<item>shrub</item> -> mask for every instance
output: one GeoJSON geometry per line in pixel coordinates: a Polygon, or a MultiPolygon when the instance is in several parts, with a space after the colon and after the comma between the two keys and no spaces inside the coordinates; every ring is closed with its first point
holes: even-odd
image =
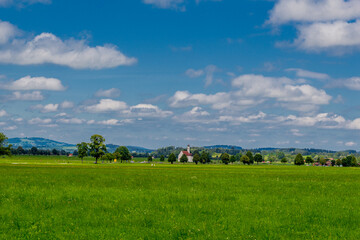
{"type": "Polygon", "coordinates": [[[289,161],[285,158],[287,157],[285,157],[281,159],[281,163],[287,163],[289,161]]]}

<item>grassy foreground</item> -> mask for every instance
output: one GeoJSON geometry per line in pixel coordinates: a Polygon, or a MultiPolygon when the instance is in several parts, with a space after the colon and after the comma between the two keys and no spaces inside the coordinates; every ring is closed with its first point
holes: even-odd
{"type": "Polygon", "coordinates": [[[0,162],[0,239],[360,239],[360,168],[334,168],[283,166],[230,166],[216,165],[212,166],[129,164],[78,165],[52,164],[19,164],[4,163],[0,162]]]}

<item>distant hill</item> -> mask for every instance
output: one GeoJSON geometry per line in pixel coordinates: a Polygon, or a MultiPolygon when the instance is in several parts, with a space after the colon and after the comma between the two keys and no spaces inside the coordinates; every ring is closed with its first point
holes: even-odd
{"type": "MultiPolygon", "coordinates": [[[[43,138],[31,137],[33,138],[9,138],[8,141],[9,144],[12,144],[13,148],[16,148],[20,146],[24,148],[25,149],[29,149],[33,147],[44,150],[49,149],[66,150],[64,151],[72,152],[76,149],[76,145],[52,140],[43,138]]],[[[145,153],[151,153],[153,150],[135,146],[127,146],[130,152],[145,153]]],[[[107,147],[109,152],[114,152],[119,145],[110,144],[106,144],[107,147]]]]}
{"type": "Polygon", "coordinates": [[[8,143],[13,145],[13,148],[16,148],[20,146],[24,148],[25,149],[29,149],[33,147],[37,147],[39,149],[50,149],[67,150],[67,151],[74,150],[76,149],[76,145],[72,144],[65,143],[43,138],[40,138],[35,137],[31,138],[10,138],[8,139],[8,143]]]}
{"type": "MultiPolygon", "coordinates": [[[[130,152],[145,153],[150,153],[154,151],[154,150],[141,147],[135,146],[126,146],[130,152]]],[[[108,152],[109,150],[109,152],[113,152],[121,145],[108,144],[106,144],[108,152]]]]}
{"type": "Polygon", "coordinates": [[[242,150],[243,148],[238,146],[228,145],[213,145],[211,146],[204,146],[205,149],[214,149],[218,148],[223,149],[229,149],[242,150]]]}

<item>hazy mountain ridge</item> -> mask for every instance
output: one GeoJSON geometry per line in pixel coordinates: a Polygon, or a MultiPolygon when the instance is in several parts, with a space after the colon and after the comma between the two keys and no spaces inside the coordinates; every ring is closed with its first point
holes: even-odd
{"type": "Polygon", "coordinates": [[[243,150],[243,148],[239,146],[229,145],[213,145],[211,146],[204,146],[205,149],[214,149],[218,148],[225,149],[230,149],[243,150]]]}
{"type": "MultiPolygon", "coordinates": [[[[7,143],[12,144],[13,148],[16,148],[20,146],[25,149],[29,149],[33,147],[44,150],[51,149],[64,150],[68,152],[73,152],[76,148],[76,144],[71,144],[67,143],[44,138],[36,137],[31,137],[29,138],[9,138],[7,143]]],[[[302,149],[296,148],[273,148],[269,147],[267,148],[263,148],[249,149],[255,152],[266,151],[273,152],[278,151],[282,151],[286,153],[296,153],[300,152],[304,154],[319,153],[327,153],[346,152],[350,154],[354,154],[358,152],[354,150],[336,151],[320,149],[312,149],[306,148],[302,149]]],[[[240,146],[226,145],[212,145],[210,146],[203,146],[204,149],[214,150],[218,149],[229,150],[246,150],[240,146]]],[[[130,152],[145,153],[151,153],[157,150],[152,149],[148,149],[143,147],[135,146],[127,146],[130,152]]],[[[106,144],[107,148],[109,152],[114,152],[119,145],[113,144],[106,144]]]]}
{"type": "MultiPolygon", "coordinates": [[[[9,144],[12,144],[13,148],[16,148],[20,146],[24,148],[25,149],[29,149],[33,147],[44,150],[48,149],[52,149],[63,150],[70,152],[76,150],[76,144],[71,144],[63,142],[56,141],[49,139],[36,137],[33,137],[29,138],[9,138],[8,141],[9,144]]],[[[127,146],[130,152],[146,153],[150,153],[154,150],[136,146],[127,146]]],[[[111,144],[106,144],[107,147],[109,152],[114,152],[119,145],[111,144]]]]}

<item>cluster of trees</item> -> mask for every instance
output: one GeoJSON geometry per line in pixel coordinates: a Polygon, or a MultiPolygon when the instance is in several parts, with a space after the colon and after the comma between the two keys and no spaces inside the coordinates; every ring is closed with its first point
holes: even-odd
{"type": "Polygon", "coordinates": [[[353,155],[349,155],[341,159],[340,158],[336,160],[332,159],[327,159],[323,157],[318,157],[315,161],[311,156],[307,156],[304,160],[304,157],[300,153],[296,155],[294,162],[295,165],[300,165],[317,163],[318,165],[322,165],[322,166],[326,165],[337,166],[350,167],[354,167],[359,166],[359,165],[355,156],[353,155]]]}
{"type": "Polygon", "coordinates": [[[118,147],[115,151],[114,153],[109,153],[107,150],[105,143],[105,138],[102,136],[97,134],[90,137],[90,143],[82,142],[78,144],[77,143],[77,148],[78,156],[82,161],[85,156],[91,156],[95,158],[95,164],[97,164],[99,158],[103,161],[107,161],[111,162],[115,160],[115,159],[121,161],[121,162],[131,160],[132,157],[127,147],[123,146],[118,147]]]}
{"type": "MultiPolygon", "coordinates": [[[[276,148],[267,148],[251,149],[247,150],[243,149],[229,148],[231,149],[218,147],[209,149],[204,147],[192,147],[193,151],[201,152],[206,150],[210,155],[214,155],[214,160],[221,160],[221,156],[223,153],[227,153],[231,156],[235,155],[237,163],[240,159],[244,155],[250,150],[254,155],[258,153],[263,156],[267,156],[266,161],[273,162],[277,161],[281,162],[285,162],[285,160],[293,162],[297,154],[301,154],[304,156],[310,156],[315,159],[315,158],[322,157],[328,158],[341,159],[349,155],[353,155],[356,157],[360,157],[360,154],[353,150],[341,151],[337,152],[333,151],[318,149],[309,149],[287,148],[278,149],[276,148]]],[[[168,156],[173,152],[176,156],[184,149],[177,147],[171,146],[158,149],[151,154],[158,159],[161,155],[168,156]]]]}
{"type": "Polygon", "coordinates": [[[20,145],[19,147],[15,149],[13,147],[11,150],[11,154],[16,155],[46,155],[48,156],[53,155],[57,155],[68,156],[70,153],[64,150],[51,149],[53,150],[48,149],[44,150],[45,149],[38,149],[37,147],[33,147],[30,149],[23,149],[20,145]]]}
{"type": "Polygon", "coordinates": [[[246,154],[243,155],[240,153],[236,155],[231,155],[231,156],[227,153],[225,153],[221,154],[220,158],[223,163],[227,165],[227,164],[236,162],[240,162],[244,164],[245,165],[250,165],[255,163],[255,161],[258,165],[259,163],[264,161],[264,160],[263,156],[259,153],[257,153],[254,155],[251,151],[247,151],[246,154]]]}

